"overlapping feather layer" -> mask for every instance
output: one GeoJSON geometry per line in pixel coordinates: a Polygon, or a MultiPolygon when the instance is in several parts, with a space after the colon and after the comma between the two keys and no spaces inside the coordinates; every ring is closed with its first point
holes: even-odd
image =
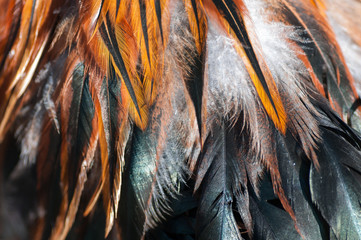
{"type": "MultiPolygon", "coordinates": [[[[357,0],[349,0],[341,5],[333,0],[91,0],[84,1],[1,0],[0,7],[7,10],[0,17],[0,117],[1,162],[3,171],[2,187],[6,195],[1,201],[5,205],[16,198],[21,206],[26,198],[33,199],[21,214],[25,222],[16,227],[22,231],[4,231],[4,237],[40,239],[90,238],[141,239],[361,239],[360,192],[361,142],[359,133],[350,127],[361,130],[361,116],[359,95],[361,42],[358,36],[361,32],[354,18],[361,6],[357,0]],[[28,194],[12,190],[26,178],[31,178],[28,194]],[[8,149],[18,145],[17,157],[8,149]]],[[[5,212],[19,212],[10,206],[5,212]]],[[[8,226],[12,225],[15,220],[9,219],[8,226]]]]}

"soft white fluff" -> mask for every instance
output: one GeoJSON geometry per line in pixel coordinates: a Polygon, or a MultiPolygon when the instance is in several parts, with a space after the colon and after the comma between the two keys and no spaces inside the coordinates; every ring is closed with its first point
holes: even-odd
{"type": "Polygon", "coordinates": [[[289,42],[306,42],[311,40],[300,37],[303,31],[292,26],[288,26],[280,22],[272,22],[267,19],[276,12],[266,11],[268,2],[263,0],[246,0],[244,1],[249,13],[249,19],[246,18],[248,30],[252,25],[256,36],[252,36],[253,39],[257,38],[261,47],[260,51],[262,52],[268,66],[275,80],[285,106],[288,119],[287,127],[291,131],[293,135],[297,135],[300,139],[305,152],[310,157],[312,157],[316,139],[318,139],[318,128],[317,123],[313,116],[317,114],[309,100],[305,92],[304,81],[310,81],[309,71],[313,71],[310,69],[306,69],[303,63],[297,55],[302,53],[297,51],[289,42]]]}
{"type": "Polygon", "coordinates": [[[41,131],[43,126],[43,119],[47,113],[54,124],[59,133],[59,123],[56,114],[55,105],[52,99],[52,95],[54,90],[54,86],[55,82],[52,73],[53,69],[50,64],[46,64],[42,70],[39,73],[35,80],[35,83],[44,84],[42,90],[39,94],[43,94],[41,100],[32,108],[26,107],[22,110],[21,115],[26,115],[28,114],[32,117],[27,121],[18,127],[16,134],[21,140],[21,146],[20,159],[22,160],[20,164],[26,165],[35,163],[36,159],[41,135],[41,131]]]}
{"type": "MultiPolygon", "coordinates": [[[[309,78],[308,72],[301,60],[298,59],[296,50],[292,48],[288,41],[310,41],[299,36],[300,30],[278,22],[270,22],[268,18],[272,12],[266,11],[267,7],[266,2],[261,0],[245,0],[245,4],[248,10],[248,15],[245,19],[252,43],[256,50],[262,54],[274,78],[286,110],[288,131],[300,138],[306,153],[311,156],[318,133],[317,123],[312,116],[315,112],[305,92],[304,81],[309,78]]],[[[249,124],[253,149],[262,157],[268,150],[263,141],[265,136],[264,127],[269,124],[264,111],[259,111],[260,102],[252,82],[240,57],[234,48],[235,40],[230,38],[218,25],[209,18],[209,28],[207,41],[208,91],[208,110],[211,116],[224,116],[228,113],[231,117],[235,117],[244,109],[245,119],[249,124]]]]}

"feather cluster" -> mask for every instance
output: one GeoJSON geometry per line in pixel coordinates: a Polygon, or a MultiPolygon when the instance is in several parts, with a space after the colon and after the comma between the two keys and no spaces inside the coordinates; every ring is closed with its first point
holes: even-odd
{"type": "Polygon", "coordinates": [[[341,3],[334,0],[66,0],[0,0],[0,51],[0,233],[0,238],[39,239],[337,239],[361,239],[361,135],[356,131],[361,130],[361,101],[358,94],[361,90],[361,30],[358,17],[361,4],[358,0],[348,0],[341,3]]]}

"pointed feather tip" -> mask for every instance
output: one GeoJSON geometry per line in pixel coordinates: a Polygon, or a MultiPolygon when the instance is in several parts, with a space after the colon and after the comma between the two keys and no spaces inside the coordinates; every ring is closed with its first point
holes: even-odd
{"type": "Polygon", "coordinates": [[[275,105],[273,105],[269,98],[265,97],[264,98],[263,90],[260,90],[259,95],[263,106],[269,117],[274,124],[277,129],[284,135],[286,134],[287,126],[287,116],[282,103],[280,100],[275,102],[275,105]]]}
{"type": "Polygon", "coordinates": [[[97,187],[86,208],[83,214],[84,217],[88,216],[93,209],[94,209],[95,205],[96,204],[104,185],[104,181],[100,180],[97,187]]]}
{"type": "Polygon", "coordinates": [[[311,160],[311,161],[315,167],[316,171],[319,172],[320,172],[321,169],[317,156],[316,157],[312,157],[311,160]]]}
{"type": "Polygon", "coordinates": [[[286,134],[287,126],[287,120],[286,113],[285,113],[282,105],[282,110],[280,112],[276,113],[273,112],[273,110],[270,114],[268,111],[268,113],[276,127],[284,136],[286,134]]]}
{"type": "Polygon", "coordinates": [[[264,108],[277,129],[284,135],[286,134],[287,126],[287,115],[281,99],[281,97],[276,86],[272,86],[274,84],[271,84],[271,90],[270,99],[267,95],[265,90],[259,83],[259,82],[258,78],[254,79],[255,78],[252,78],[261,101],[264,108]]]}
{"type": "Polygon", "coordinates": [[[132,117],[137,127],[143,131],[145,131],[148,125],[148,116],[143,116],[143,118],[139,116],[140,117],[132,115],[135,117],[132,117]]]}
{"type": "Polygon", "coordinates": [[[114,223],[115,213],[114,215],[114,210],[110,203],[108,205],[108,214],[106,220],[106,225],[104,238],[107,238],[109,234],[113,227],[114,223]]]}
{"type": "Polygon", "coordinates": [[[0,144],[2,143],[6,134],[5,121],[2,120],[0,123],[0,144]]]}
{"type": "Polygon", "coordinates": [[[148,124],[148,112],[149,110],[147,105],[146,104],[142,104],[138,109],[136,106],[132,101],[129,107],[129,114],[131,118],[134,122],[138,128],[139,128],[143,131],[145,130],[148,124]]]}

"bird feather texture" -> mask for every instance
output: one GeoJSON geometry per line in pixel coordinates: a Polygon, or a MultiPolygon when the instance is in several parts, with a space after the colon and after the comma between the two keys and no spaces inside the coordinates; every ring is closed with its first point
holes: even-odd
{"type": "Polygon", "coordinates": [[[303,239],[361,239],[361,233],[361,141],[360,82],[361,30],[357,14],[361,6],[359,0],[348,0],[341,4],[334,0],[119,0],[60,1],[28,0],[0,0],[0,97],[0,238],[9,239],[303,239]]]}

